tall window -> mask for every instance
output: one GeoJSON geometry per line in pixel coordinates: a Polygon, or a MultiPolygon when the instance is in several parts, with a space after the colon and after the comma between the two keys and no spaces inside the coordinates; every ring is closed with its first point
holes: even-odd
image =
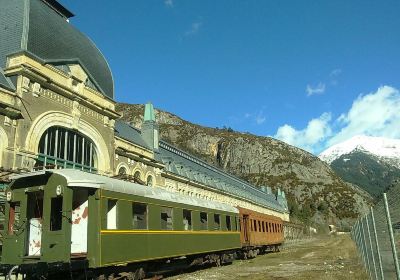
{"type": "Polygon", "coordinates": [[[9,217],[8,234],[12,236],[17,229],[17,228],[20,217],[20,202],[13,202],[15,203],[11,203],[10,208],[9,217]]]}
{"type": "Polygon", "coordinates": [[[183,209],[183,220],[184,230],[191,230],[192,228],[192,212],[189,210],[183,209]]]}
{"type": "Polygon", "coordinates": [[[231,231],[232,230],[231,221],[231,217],[230,216],[226,216],[226,227],[228,231],[231,231]]]}
{"type": "Polygon", "coordinates": [[[147,206],[146,204],[138,203],[135,202],[132,207],[133,215],[133,229],[147,229],[147,206]]]}
{"type": "Polygon", "coordinates": [[[219,214],[214,214],[214,230],[220,230],[221,227],[220,216],[219,214]]]}
{"type": "Polygon", "coordinates": [[[166,230],[172,230],[173,228],[172,212],[172,208],[168,207],[161,207],[161,229],[166,230]]]}
{"type": "Polygon", "coordinates": [[[114,200],[111,199],[107,200],[107,229],[111,230],[112,229],[117,229],[117,200],[114,200]]]}
{"type": "Polygon", "coordinates": [[[207,230],[208,228],[208,220],[207,213],[205,212],[200,212],[200,230],[207,230]]]}
{"type": "Polygon", "coordinates": [[[56,198],[51,198],[51,207],[50,226],[50,231],[58,231],[62,229],[62,219],[63,215],[62,210],[62,206],[63,200],[62,202],[62,197],[54,197],[56,198]]]}
{"type": "Polygon", "coordinates": [[[55,126],[47,129],[42,136],[39,143],[39,156],[37,166],[41,166],[45,168],[73,168],[96,172],[97,162],[97,157],[94,144],[90,139],[75,131],[61,127],[55,126]]]}

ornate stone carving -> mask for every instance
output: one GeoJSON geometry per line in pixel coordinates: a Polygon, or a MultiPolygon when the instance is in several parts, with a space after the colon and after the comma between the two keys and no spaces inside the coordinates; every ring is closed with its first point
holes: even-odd
{"type": "Polygon", "coordinates": [[[81,117],[81,113],[79,109],[79,105],[78,101],[73,101],[73,106],[71,114],[72,114],[73,119],[73,123],[72,125],[74,129],[78,129],[79,125],[80,117],[81,117]]]}
{"type": "Polygon", "coordinates": [[[40,84],[35,82],[34,84],[33,82],[32,89],[32,93],[34,97],[38,97],[41,91],[41,86],[40,84]]]}
{"type": "Polygon", "coordinates": [[[29,91],[30,83],[30,79],[26,77],[22,77],[22,90],[23,92],[27,92],[29,91]]]}

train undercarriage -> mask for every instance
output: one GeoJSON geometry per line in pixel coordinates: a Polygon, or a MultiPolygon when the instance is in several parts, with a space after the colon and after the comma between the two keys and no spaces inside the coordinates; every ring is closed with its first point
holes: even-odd
{"type": "Polygon", "coordinates": [[[13,266],[1,265],[1,273],[8,279],[12,279],[12,274],[17,279],[62,279],[85,280],[89,279],[98,280],[116,280],[123,279],[128,280],[157,279],[161,279],[166,275],[174,274],[199,268],[227,265],[238,259],[251,259],[264,254],[272,252],[277,252],[281,249],[279,245],[268,245],[255,247],[249,246],[241,249],[198,255],[184,256],[179,258],[158,260],[136,263],[93,269],[88,267],[88,261],[85,259],[77,259],[73,260],[69,263],[50,263],[40,262],[27,264],[23,264],[19,266],[13,266]]]}

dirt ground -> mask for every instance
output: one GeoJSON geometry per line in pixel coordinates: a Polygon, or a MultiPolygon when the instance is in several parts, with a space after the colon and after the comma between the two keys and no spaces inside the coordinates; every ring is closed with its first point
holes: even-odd
{"type": "Polygon", "coordinates": [[[230,279],[250,279],[254,280],[277,279],[281,280],[288,279],[349,279],[354,280],[369,279],[366,274],[357,255],[355,246],[349,235],[344,235],[340,236],[325,236],[301,242],[285,248],[281,252],[266,254],[250,260],[239,260],[230,265],[199,270],[191,273],[182,274],[166,278],[169,280],[191,280],[230,279]]]}

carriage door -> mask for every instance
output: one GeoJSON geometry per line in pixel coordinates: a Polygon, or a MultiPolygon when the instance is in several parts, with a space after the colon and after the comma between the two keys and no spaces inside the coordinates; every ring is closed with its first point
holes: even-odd
{"type": "Polygon", "coordinates": [[[44,195],[43,191],[37,191],[28,193],[27,206],[27,233],[28,237],[27,240],[28,242],[26,248],[26,256],[34,256],[38,257],[41,255],[42,239],[42,234],[43,212],[43,195],[44,195]]]}
{"type": "Polygon", "coordinates": [[[244,239],[244,243],[249,243],[249,236],[248,232],[249,224],[249,216],[247,215],[243,215],[243,227],[242,225],[244,239]]]}
{"type": "Polygon", "coordinates": [[[82,255],[87,254],[87,246],[88,224],[88,189],[73,189],[72,213],[72,217],[71,242],[71,255],[82,255]]]}

